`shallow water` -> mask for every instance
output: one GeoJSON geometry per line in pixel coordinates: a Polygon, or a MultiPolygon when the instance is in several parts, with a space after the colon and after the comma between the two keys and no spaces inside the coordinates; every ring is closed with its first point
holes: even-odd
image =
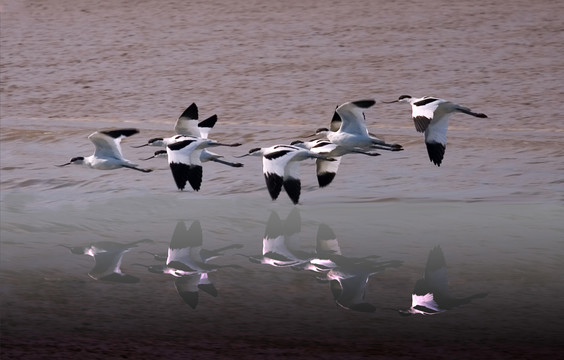
{"type": "MultiPolygon", "coordinates": [[[[168,340],[184,337],[170,330],[188,316],[202,325],[197,338],[204,339],[213,334],[236,341],[232,331],[238,328],[254,349],[303,348],[292,343],[311,340],[318,325],[336,329],[321,345],[372,332],[392,345],[378,353],[374,339],[361,339],[346,355],[406,355],[410,337],[432,342],[433,336],[445,336],[447,345],[428,345],[434,355],[458,350],[457,343],[500,357],[547,353],[558,348],[563,325],[550,312],[562,288],[564,249],[564,130],[561,83],[564,78],[562,4],[546,1],[428,3],[325,2],[195,1],[94,2],[88,1],[16,2],[0,1],[1,30],[0,265],[2,276],[2,331],[5,356],[30,355],[22,346],[24,333],[36,342],[51,341],[58,349],[90,339],[108,340],[107,332],[122,336],[144,328],[143,338],[159,339],[137,354],[161,353],[168,340]],[[227,142],[244,142],[241,148],[217,148],[229,161],[255,147],[291,142],[327,125],[336,104],[371,97],[379,102],[366,112],[368,128],[388,141],[402,144],[406,150],[374,157],[345,156],[335,181],[325,189],[317,188],[313,162],[303,162],[301,204],[293,206],[284,191],[274,203],[266,192],[259,158],[243,158],[243,169],[205,163],[202,190],[177,192],[165,159],[140,161],[158,148],[131,148],[153,137],[170,135],[175,118],[192,102],[198,103],[202,119],[214,113],[220,118],[210,137],[227,142]],[[292,241],[292,249],[312,254],[319,225],[326,224],[335,232],[343,257],[379,256],[376,261],[398,261],[402,264],[369,277],[365,299],[378,309],[369,315],[337,307],[327,284],[317,282],[314,273],[251,263],[244,256],[261,254],[268,217],[274,212],[283,220],[297,207],[302,228],[292,241]],[[189,226],[196,220],[202,224],[204,249],[242,244],[209,263],[240,265],[208,274],[218,290],[217,298],[203,293],[194,311],[177,296],[171,276],[153,274],[134,264],[155,262],[145,251],[166,252],[178,220],[189,226]],[[488,114],[487,120],[458,115],[451,117],[446,155],[440,169],[429,162],[421,136],[413,128],[407,106],[381,104],[403,94],[440,96],[488,114]],[[412,286],[423,275],[428,251],[440,244],[446,256],[451,292],[459,297],[487,291],[490,295],[457,309],[425,319],[404,319],[384,309],[409,306],[412,286]],[[96,129],[136,127],[141,133],[122,141],[124,156],[154,170],[150,175],[128,170],[98,171],[75,166],[54,167],[77,155],[89,155],[93,150],[87,136],[96,129]],[[101,241],[130,242],[151,239],[126,253],[121,269],[141,280],[136,284],[103,283],[87,276],[95,261],[90,257],[74,255],[58,244],[76,246],[101,241]],[[125,311],[129,319],[111,330],[96,318],[112,319],[117,311],[125,311]],[[44,321],[55,321],[54,331],[69,341],[52,340],[44,321]]],[[[307,356],[308,352],[293,349],[293,357],[307,356]]],[[[342,354],[329,345],[323,353],[342,354]]],[[[221,340],[206,340],[222,350],[221,340]]]]}

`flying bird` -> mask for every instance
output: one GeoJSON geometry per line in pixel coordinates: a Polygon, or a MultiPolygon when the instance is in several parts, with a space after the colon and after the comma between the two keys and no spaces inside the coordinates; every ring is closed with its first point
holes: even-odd
{"type": "Polygon", "coordinates": [[[88,138],[95,146],[95,151],[93,155],[86,157],[82,156],[74,157],[67,163],[57,166],[62,167],[72,164],[83,165],[89,168],[101,170],[109,170],[121,168],[128,168],[143,172],[151,172],[151,169],[143,169],[136,167],[139,166],[124,158],[120,145],[121,139],[139,133],[138,129],[129,128],[123,129],[103,131],[97,131],[91,134],[88,138]]]}
{"type": "Polygon", "coordinates": [[[208,147],[225,146],[233,147],[240,146],[240,143],[230,144],[220,143],[216,141],[203,138],[191,137],[183,137],[183,140],[167,145],[167,151],[169,166],[178,189],[182,191],[188,182],[195,191],[199,191],[201,186],[203,171],[201,159],[201,151],[208,147]]]}
{"type": "Polygon", "coordinates": [[[335,144],[352,151],[357,150],[368,151],[378,149],[393,151],[400,151],[404,148],[398,144],[389,144],[369,133],[367,129],[364,111],[375,104],[375,100],[369,99],[367,100],[362,100],[347,102],[340,105],[336,108],[331,124],[330,128],[321,128],[317,129],[315,135],[326,136],[328,140],[335,144]]]}
{"type": "Polygon", "coordinates": [[[409,95],[401,95],[397,100],[384,103],[407,103],[411,105],[412,109],[412,116],[416,131],[425,133],[425,141],[430,161],[437,166],[440,166],[444,157],[447,142],[446,137],[448,126],[448,121],[451,115],[455,113],[462,113],[474,116],[480,118],[487,118],[487,114],[473,112],[469,108],[441,99],[427,96],[420,98],[415,98],[409,95]]]}
{"type": "MultiPolygon", "coordinates": [[[[199,111],[197,105],[194,103],[187,107],[177,120],[174,127],[175,135],[165,138],[158,137],[149,139],[147,143],[133,147],[137,148],[147,146],[151,146],[166,147],[170,144],[184,140],[187,137],[197,137],[207,139],[210,132],[216,123],[218,118],[215,114],[198,123],[199,111]]],[[[203,162],[211,161],[233,167],[242,167],[243,164],[235,162],[230,162],[222,159],[223,156],[210,151],[204,148],[200,153],[200,161],[203,162]]],[[[154,158],[163,157],[163,151],[155,151],[153,156],[141,160],[148,160],[154,158]]]]}
{"type": "Polygon", "coordinates": [[[238,157],[250,156],[261,156],[263,160],[263,173],[270,196],[273,201],[277,199],[283,187],[294,204],[298,204],[301,191],[301,183],[299,171],[299,162],[308,159],[323,159],[327,161],[335,161],[335,159],[319,154],[307,149],[291,145],[274,145],[274,146],[263,148],[253,148],[246,154],[238,157]]]}

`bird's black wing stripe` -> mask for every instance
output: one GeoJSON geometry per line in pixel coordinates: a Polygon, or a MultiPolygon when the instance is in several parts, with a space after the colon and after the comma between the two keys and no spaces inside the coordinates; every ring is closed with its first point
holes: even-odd
{"type": "Polygon", "coordinates": [[[126,136],[127,137],[138,133],[139,131],[138,129],[132,128],[128,128],[126,129],[122,129],[105,131],[101,131],[101,133],[111,137],[114,138],[118,138],[122,136],[126,136]]]}
{"type": "Polygon", "coordinates": [[[169,148],[174,151],[179,150],[187,146],[193,142],[197,140],[194,139],[189,139],[181,141],[171,144],[169,144],[168,147],[169,148]]]}
{"type": "Polygon", "coordinates": [[[267,154],[265,154],[264,157],[269,160],[272,160],[281,157],[290,152],[292,151],[290,150],[280,150],[267,154]]]}
{"type": "Polygon", "coordinates": [[[375,101],[373,100],[360,100],[358,101],[354,101],[353,104],[361,108],[368,108],[374,105],[375,103],[375,101]]]}
{"type": "Polygon", "coordinates": [[[425,98],[425,99],[418,101],[414,103],[413,104],[413,105],[418,106],[423,106],[438,100],[439,99],[433,98],[425,98]]]}

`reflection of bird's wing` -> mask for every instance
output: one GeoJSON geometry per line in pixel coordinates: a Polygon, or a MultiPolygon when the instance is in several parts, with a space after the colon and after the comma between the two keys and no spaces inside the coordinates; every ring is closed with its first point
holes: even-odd
{"type": "Polygon", "coordinates": [[[96,280],[126,283],[134,283],[140,280],[136,277],[122,273],[120,267],[123,256],[129,249],[125,249],[120,251],[114,251],[102,252],[95,255],[95,267],[89,272],[89,276],[96,280]]]}
{"type": "Polygon", "coordinates": [[[444,255],[440,246],[437,246],[431,250],[428,257],[426,266],[425,271],[425,281],[432,290],[433,293],[437,292],[445,296],[449,294],[448,287],[448,280],[445,260],[444,255]]]}
{"type": "Polygon", "coordinates": [[[283,233],[283,227],[282,222],[280,218],[277,213],[273,211],[270,215],[266,225],[265,231],[264,238],[275,238],[282,235],[283,233]]]}
{"type": "Polygon", "coordinates": [[[431,315],[442,311],[439,306],[434,299],[434,295],[430,293],[423,295],[418,295],[412,294],[412,308],[422,313],[431,315]]]}
{"type": "Polygon", "coordinates": [[[339,246],[338,239],[333,231],[328,225],[324,224],[320,224],[318,229],[316,243],[316,250],[318,257],[322,258],[334,255],[341,255],[341,250],[339,246]]]}
{"type": "Polygon", "coordinates": [[[120,143],[122,138],[138,133],[138,129],[119,129],[121,130],[103,131],[98,131],[93,133],[88,137],[95,146],[95,156],[101,158],[108,158],[123,159],[120,143]]]}
{"type": "Polygon", "coordinates": [[[198,286],[200,279],[200,274],[195,274],[191,275],[185,276],[180,277],[175,280],[175,286],[178,293],[185,303],[191,307],[196,308],[199,299],[199,295],[198,286]]]}
{"type": "Polygon", "coordinates": [[[357,275],[355,276],[349,277],[338,280],[331,281],[331,288],[335,301],[342,307],[352,310],[364,312],[375,312],[375,307],[364,300],[367,281],[369,276],[357,275]]]}
{"type": "Polygon", "coordinates": [[[212,296],[217,297],[218,293],[217,289],[215,287],[211,282],[208,277],[208,273],[201,273],[199,282],[198,287],[201,290],[207,293],[212,296]]]}
{"type": "Polygon", "coordinates": [[[268,254],[270,258],[275,254],[281,255],[283,258],[290,259],[295,258],[291,252],[286,245],[286,240],[283,236],[279,236],[274,238],[263,238],[263,256],[268,254]]]}
{"type": "Polygon", "coordinates": [[[286,237],[287,241],[291,241],[294,237],[300,233],[301,229],[301,218],[299,210],[295,207],[290,213],[287,217],[283,225],[283,230],[286,237]]]}

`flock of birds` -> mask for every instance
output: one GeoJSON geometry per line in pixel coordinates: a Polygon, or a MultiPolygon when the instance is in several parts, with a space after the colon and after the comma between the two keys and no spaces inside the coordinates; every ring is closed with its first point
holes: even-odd
{"type": "MultiPolygon", "coordinates": [[[[312,272],[318,282],[328,283],[333,299],[338,306],[345,309],[362,312],[374,312],[378,308],[365,300],[366,287],[370,277],[387,269],[401,266],[402,262],[397,260],[377,261],[378,256],[351,257],[343,255],[337,237],[332,229],[326,224],[320,224],[318,228],[315,251],[304,251],[295,246],[296,239],[301,229],[301,218],[295,207],[283,222],[276,212],[272,212],[267,222],[265,233],[263,237],[261,254],[250,256],[243,254],[237,254],[248,258],[251,263],[280,268],[290,268],[294,270],[312,272]]],[[[183,302],[195,309],[198,303],[200,290],[217,298],[218,292],[208,274],[224,268],[242,268],[237,265],[218,265],[209,262],[223,255],[226,250],[243,248],[239,243],[212,250],[203,249],[202,229],[199,221],[194,221],[187,230],[184,222],[178,221],[167,253],[147,253],[160,263],[156,265],[132,264],[146,267],[150,273],[173,275],[176,290],[183,302]]],[[[440,246],[436,246],[429,252],[424,276],[415,283],[410,307],[400,309],[382,308],[396,311],[401,315],[421,314],[426,315],[434,315],[468,303],[475,299],[485,297],[486,292],[460,298],[452,296],[449,292],[445,258],[440,246]]],[[[90,277],[97,280],[120,283],[135,283],[141,281],[138,277],[122,272],[121,263],[124,254],[140,244],[151,240],[142,240],[125,244],[106,241],[75,247],[61,245],[71,250],[73,254],[94,256],[95,266],[89,273],[90,277]]]]}
{"type": "MultiPolygon", "coordinates": [[[[253,148],[246,154],[236,157],[255,156],[262,157],[263,173],[271,199],[276,201],[283,187],[294,204],[299,202],[301,187],[299,172],[299,162],[308,159],[315,159],[319,187],[324,187],[330,184],[336,175],[342,156],[349,154],[380,155],[376,150],[399,151],[404,150],[400,144],[387,143],[368,131],[364,111],[376,104],[374,99],[347,102],[337,106],[329,128],[320,128],[313,134],[319,138],[312,141],[295,141],[290,144],[279,144],[267,147],[253,148]]],[[[242,167],[243,164],[224,160],[222,156],[207,149],[222,146],[233,147],[242,146],[240,143],[226,144],[207,138],[218,117],[214,115],[199,122],[198,106],[193,102],[178,118],[174,127],[175,135],[165,138],[151,138],[147,143],[135,147],[154,146],[167,148],[155,152],[152,156],[144,160],[166,156],[176,185],[179,190],[184,190],[187,183],[196,191],[200,190],[203,172],[202,163],[212,161],[233,167],[242,167]]],[[[408,95],[402,95],[397,100],[385,103],[406,103],[411,105],[413,122],[417,131],[424,133],[426,146],[430,161],[439,167],[442,163],[446,147],[446,138],[449,117],[455,113],[462,113],[481,118],[486,118],[486,114],[473,112],[469,108],[441,99],[433,97],[414,98],[408,95]]],[[[90,168],[104,170],[127,168],[143,172],[151,172],[124,158],[120,144],[122,139],[138,133],[137,129],[130,128],[95,132],[88,136],[95,146],[94,154],[87,157],[82,156],[74,157],[67,163],[58,166],[77,164],[90,168]]]]}

